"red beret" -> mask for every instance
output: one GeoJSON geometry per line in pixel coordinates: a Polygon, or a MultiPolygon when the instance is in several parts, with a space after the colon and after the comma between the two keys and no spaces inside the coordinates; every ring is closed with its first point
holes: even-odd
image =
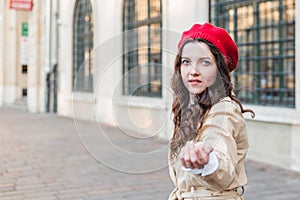
{"type": "Polygon", "coordinates": [[[225,29],[215,26],[209,23],[204,23],[203,25],[199,24],[194,24],[191,28],[191,29],[186,31],[182,33],[182,35],[181,39],[178,44],[178,48],[179,50],[186,40],[198,38],[199,39],[203,39],[211,43],[216,46],[223,56],[226,62],[229,67],[230,72],[236,69],[238,61],[238,49],[235,43],[231,37],[225,29]]]}

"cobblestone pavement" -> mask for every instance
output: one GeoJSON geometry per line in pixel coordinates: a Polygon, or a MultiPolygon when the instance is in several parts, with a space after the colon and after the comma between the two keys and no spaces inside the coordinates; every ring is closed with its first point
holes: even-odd
{"type": "MultiPolygon", "coordinates": [[[[122,132],[116,128],[85,121],[77,121],[52,114],[33,114],[9,108],[0,108],[0,200],[82,200],[154,200],[152,199],[163,200],[167,198],[173,186],[169,178],[167,166],[167,142],[154,138],[144,138],[137,134],[128,135],[127,130],[122,132]]],[[[300,174],[248,160],[247,168],[249,183],[246,187],[245,196],[247,200],[267,200],[300,199],[300,174]]]]}

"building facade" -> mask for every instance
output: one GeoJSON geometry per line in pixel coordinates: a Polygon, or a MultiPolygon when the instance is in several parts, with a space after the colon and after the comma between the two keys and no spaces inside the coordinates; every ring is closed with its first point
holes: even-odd
{"type": "Polygon", "coordinates": [[[190,0],[188,4],[182,0],[111,0],[35,1],[32,11],[22,11],[8,8],[9,1],[5,0],[0,6],[0,106],[13,105],[21,101],[29,112],[55,112],[59,115],[85,120],[89,120],[120,127],[125,130],[141,133],[148,137],[157,136],[168,139],[172,133],[172,118],[171,114],[172,94],[170,87],[170,81],[179,38],[182,31],[190,28],[192,24],[208,21],[227,29],[238,45],[240,54],[238,69],[232,74],[237,94],[247,108],[253,109],[257,116],[253,119],[246,114],[250,143],[249,158],[300,171],[300,157],[297,153],[300,149],[300,81],[299,52],[300,26],[295,14],[300,8],[297,0],[278,0],[252,1],[190,0]]]}

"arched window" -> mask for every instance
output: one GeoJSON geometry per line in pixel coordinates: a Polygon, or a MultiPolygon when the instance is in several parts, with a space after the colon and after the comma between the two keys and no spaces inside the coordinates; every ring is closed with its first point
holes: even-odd
{"type": "Polygon", "coordinates": [[[89,0],[78,0],[76,3],[74,16],[73,33],[73,91],[88,92],[93,92],[93,75],[94,71],[93,62],[93,57],[92,53],[93,49],[93,37],[94,33],[93,28],[94,22],[92,6],[89,0]]]}
{"type": "Polygon", "coordinates": [[[161,0],[124,0],[123,17],[123,53],[123,94],[127,95],[155,97],[162,97],[162,64],[161,66],[162,58],[162,30],[161,32],[162,23],[161,0]]]}

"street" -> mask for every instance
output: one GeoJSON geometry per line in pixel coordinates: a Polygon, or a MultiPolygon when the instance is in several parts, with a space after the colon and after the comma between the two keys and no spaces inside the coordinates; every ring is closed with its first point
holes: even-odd
{"type": "MultiPolygon", "coordinates": [[[[168,172],[167,161],[168,142],[161,139],[155,138],[144,138],[136,133],[124,134],[129,132],[117,128],[86,121],[75,120],[51,114],[31,114],[25,111],[9,108],[0,108],[0,200],[19,200],[23,199],[34,200],[117,200],[166,199],[173,188],[168,172]]],[[[248,184],[245,191],[245,199],[250,200],[285,200],[283,199],[294,200],[300,199],[300,173],[280,169],[263,163],[247,160],[246,164],[248,177],[248,184]]]]}

